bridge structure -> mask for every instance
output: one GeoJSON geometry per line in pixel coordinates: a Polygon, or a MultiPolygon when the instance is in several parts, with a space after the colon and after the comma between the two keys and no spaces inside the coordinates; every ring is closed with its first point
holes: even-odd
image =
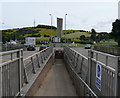
{"type": "Polygon", "coordinates": [[[56,45],[55,47],[51,46],[41,51],[37,52],[30,56],[26,58],[22,58],[24,53],[22,49],[15,50],[7,52],[0,53],[0,56],[4,58],[9,56],[10,60],[5,62],[1,62],[0,67],[0,97],[9,96],[23,96],[21,97],[30,96],[90,96],[94,97],[107,96],[120,96],[120,67],[119,69],[120,63],[120,57],[104,53],[90,49],[87,56],[84,55],[72,47],[68,46],[69,45],[63,46],[56,45]]]}

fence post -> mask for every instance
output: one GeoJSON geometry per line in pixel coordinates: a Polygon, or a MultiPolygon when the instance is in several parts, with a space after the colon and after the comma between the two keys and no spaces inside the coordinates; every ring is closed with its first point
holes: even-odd
{"type": "Polygon", "coordinates": [[[91,50],[89,50],[88,53],[88,84],[90,88],[91,86],[91,67],[93,55],[93,51],[91,50]]]}
{"type": "Polygon", "coordinates": [[[18,74],[19,78],[18,76],[19,80],[18,78],[19,82],[19,93],[21,90],[21,62],[22,64],[21,59],[21,50],[17,51],[17,58],[19,58],[18,71],[19,71],[18,74]]]}
{"type": "Polygon", "coordinates": [[[11,53],[11,61],[13,58],[13,53],[11,53]]]}
{"type": "Polygon", "coordinates": [[[117,77],[118,75],[117,79],[118,77],[117,84],[118,82],[117,87],[117,96],[120,97],[120,57],[118,57],[118,73],[117,77]]]}
{"type": "Polygon", "coordinates": [[[115,89],[113,97],[114,96],[118,96],[119,94],[118,90],[119,92],[119,70],[120,66],[119,68],[120,61],[119,63],[119,57],[117,55],[115,58],[116,67],[115,65],[115,72],[116,70],[115,75],[115,89]]]}
{"type": "Polygon", "coordinates": [[[37,59],[38,63],[38,67],[40,68],[41,67],[40,64],[38,54],[36,54],[37,59]]]}
{"type": "Polygon", "coordinates": [[[2,66],[0,66],[0,98],[2,98],[2,66]]]}
{"type": "Polygon", "coordinates": [[[33,73],[36,74],[35,68],[32,56],[31,58],[33,70],[33,73]]]}
{"type": "Polygon", "coordinates": [[[25,67],[24,63],[23,62],[24,69],[24,73],[25,83],[28,83],[28,79],[25,67]]]}

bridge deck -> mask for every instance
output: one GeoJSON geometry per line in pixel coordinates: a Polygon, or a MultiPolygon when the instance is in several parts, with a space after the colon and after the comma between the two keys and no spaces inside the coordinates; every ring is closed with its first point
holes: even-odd
{"type": "Polygon", "coordinates": [[[34,96],[77,96],[74,86],[73,87],[72,82],[66,69],[62,59],[57,59],[56,58],[55,63],[52,67],[48,73],[41,86],[38,90],[34,96]]]}

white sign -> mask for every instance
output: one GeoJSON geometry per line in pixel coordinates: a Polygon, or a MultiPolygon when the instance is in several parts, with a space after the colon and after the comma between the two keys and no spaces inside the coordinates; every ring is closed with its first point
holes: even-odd
{"type": "Polygon", "coordinates": [[[96,86],[100,91],[101,89],[101,79],[102,73],[102,69],[100,64],[97,64],[96,67],[96,86]]]}

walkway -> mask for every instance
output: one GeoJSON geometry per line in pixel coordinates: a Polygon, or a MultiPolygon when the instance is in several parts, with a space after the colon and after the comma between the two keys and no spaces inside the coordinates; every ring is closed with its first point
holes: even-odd
{"type": "Polygon", "coordinates": [[[76,93],[74,86],[73,87],[72,82],[67,71],[65,67],[62,59],[57,59],[56,58],[55,63],[52,67],[50,71],[48,73],[46,77],[43,82],[43,83],[39,89],[34,96],[77,96],[76,93]]]}

